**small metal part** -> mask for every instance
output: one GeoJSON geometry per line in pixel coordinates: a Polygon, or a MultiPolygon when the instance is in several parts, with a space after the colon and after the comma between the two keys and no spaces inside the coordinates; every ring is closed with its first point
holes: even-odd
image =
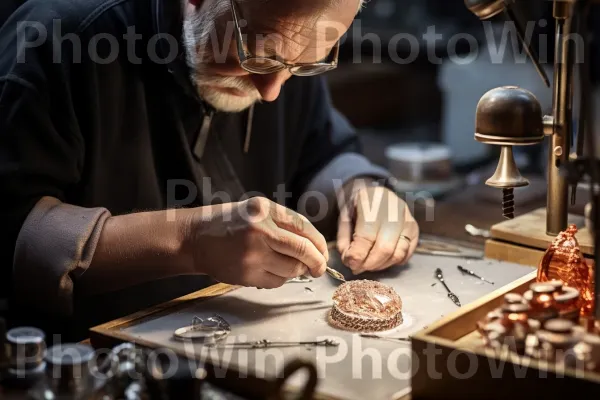
{"type": "Polygon", "coordinates": [[[553,150],[554,155],[558,157],[561,157],[563,154],[563,148],[560,146],[556,146],[553,150]]]}
{"type": "Polygon", "coordinates": [[[517,304],[524,303],[524,299],[522,298],[524,297],[519,294],[515,293],[507,293],[504,297],[504,303],[507,304],[517,304]]]}
{"type": "Polygon", "coordinates": [[[191,325],[180,328],[174,331],[173,335],[176,339],[183,340],[192,340],[207,344],[213,344],[222,340],[230,334],[231,328],[228,322],[218,314],[216,314],[206,319],[194,317],[191,325]]]}
{"type": "Polygon", "coordinates": [[[329,347],[338,347],[340,343],[332,339],[326,339],[319,341],[291,341],[287,342],[283,341],[272,341],[265,339],[264,340],[221,344],[216,347],[222,348],[235,348],[258,349],[281,347],[298,347],[305,346],[314,347],[318,346],[329,347]]]}
{"type": "Polygon", "coordinates": [[[308,283],[313,281],[313,279],[305,275],[304,275],[294,278],[288,280],[287,283],[308,283]]]}
{"type": "Polygon", "coordinates": [[[445,282],[442,271],[439,267],[435,271],[435,276],[443,285],[447,291],[448,292],[448,296],[456,305],[460,307],[461,305],[458,296],[451,291],[445,282]]]}
{"type": "Polygon", "coordinates": [[[17,369],[32,369],[37,367],[43,363],[46,350],[45,337],[44,332],[37,328],[31,327],[18,327],[12,329],[7,332],[6,337],[8,347],[7,347],[9,359],[9,367],[17,369]]]}
{"type": "Polygon", "coordinates": [[[370,338],[374,339],[387,340],[397,342],[410,342],[411,338],[409,337],[390,337],[382,336],[375,334],[362,333],[358,336],[365,338],[370,338]]]}
{"type": "Polygon", "coordinates": [[[471,236],[478,237],[490,238],[491,237],[491,233],[489,230],[478,228],[470,224],[466,224],[465,227],[466,232],[470,234],[471,236]]]}
{"type": "Polygon", "coordinates": [[[421,240],[415,251],[415,252],[420,254],[440,256],[455,257],[467,259],[474,259],[478,260],[483,259],[483,255],[479,253],[475,253],[467,252],[457,246],[451,245],[451,244],[438,241],[421,240]]]}
{"type": "Polygon", "coordinates": [[[63,394],[78,395],[90,389],[92,376],[89,369],[90,363],[94,357],[94,350],[91,346],[80,344],[61,344],[49,348],[45,358],[47,365],[46,373],[50,387],[54,394],[63,394]]]}
{"type": "Polygon", "coordinates": [[[514,219],[515,215],[514,188],[503,188],[503,197],[502,204],[503,214],[504,218],[509,219],[514,219]]]}
{"type": "Polygon", "coordinates": [[[504,14],[509,20],[513,22],[518,36],[523,46],[523,48],[529,57],[533,64],[538,74],[544,83],[546,87],[550,88],[550,81],[548,76],[546,72],[543,68],[540,63],[540,59],[537,53],[533,47],[530,43],[526,41],[526,32],[519,20],[519,19],[512,7],[506,6],[504,10],[504,14]]]}
{"type": "Polygon", "coordinates": [[[327,265],[326,271],[328,275],[337,280],[342,282],[346,282],[346,280],[344,276],[339,272],[328,266],[327,265]]]}
{"type": "Polygon", "coordinates": [[[469,275],[481,280],[487,283],[494,285],[494,282],[492,282],[478,275],[472,271],[465,268],[459,265],[458,264],[457,268],[461,273],[469,275]]]}

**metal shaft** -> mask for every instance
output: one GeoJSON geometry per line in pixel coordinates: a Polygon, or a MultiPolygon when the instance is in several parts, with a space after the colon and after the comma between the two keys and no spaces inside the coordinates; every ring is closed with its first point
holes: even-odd
{"type": "Polygon", "coordinates": [[[521,42],[525,51],[529,57],[542,80],[547,87],[550,87],[550,81],[545,71],[540,63],[538,54],[527,39],[525,32],[517,16],[514,11],[511,7],[506,7],[504,11],[507,18],[514,23],[517,35],[518,35],[521,42]]]}
{"type": "Polygon", "coordinates": [[[572,10],[573,6],[572,2],[554,1],[554,16],[556,20],[556,40],[553,105],[554,123],[554,129],[549,150],[547,207],[547,225],[546,230],[548,235],[555,236],[567,228],[568,206],[568,182],[560,173],[559,166],[567,162],[570,151],[572,129],[573,58],[569,35],[572,29],[572,10]]]}
{"type": "Polygon", "coordinates": [[[515,215],[514,188],[503,188],[503,199],[502,203],[503,213],[504,218],[509,219],[514,219],[515,215]]]}

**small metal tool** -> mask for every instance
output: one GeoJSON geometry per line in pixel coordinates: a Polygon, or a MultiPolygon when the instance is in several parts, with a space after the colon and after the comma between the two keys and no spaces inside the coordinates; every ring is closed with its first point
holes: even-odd
{"type": "Polygon", "coordinates": [[[415,251],[417,253],[428,255],[442,256],[455,257],[467,259],[475,259],[479,260],[483,258],[482,254],[468,252],[456,246],[450,244],[437,241],[421,240],[415,251]]]}
{"type": "Polygon", "coordinates": [[[448,292],[448,296],[456,305],[460,307],[462,305],[461,304],[457,295],[452,292],[449,288],[445,282],[443,275],[443,274],[440,268],[435,269],[435,276],[443,285],[447,291],[448,292]]]}
{"type": "Polygon", "coordinates": [[[304,275],[294,278],[288,280],[287,283],[308,283],[313,281],[313,279],[305,275],[304,275]]]}
{"type": "Polygon", "coordinates": [[[219,348],[223,348],[227,347],[232,348],[261,349],[279,347],[296,347],[307,346],[312,347],[316,346],[333,347],[339,346],[339,342],[331,339],[326,339],[319,341],[291,341],[287,342],[281,341],[272,341],[264,339],[257,341],[240,342],[234,343],[230,343],[218,345],[219,348]]]}
{"type": "Polygon", "coordinates": [[[346,282],[346,280],[344,276],[339,272],[328,266],[327,267],[326,271],[328,275],[337,280],[342,282],[346,282]]]}
{"type": "Polygon", "coordinates": [[[494,282],[492,282],[476,274],[472,271],[465,268],[459,265],[458,264],[457,268],[461,273],[469,275],[481,280],[487,283],[494,285],[494,282]]]}
{"type": "Polygon", "coordinates": [[[411,339],[408,337],[387,337],[374,334],[361,333],[359,336],[364,338],[368,338],[385,340],[397,342],[410,342],[411,339]]]}
{"type": "Polygon", "coordinates": [[[465,229],[471,236],[478,237],[490,238],[491,234],[489,230],[478,228],[470,224],[465,225],[465,229]]]}

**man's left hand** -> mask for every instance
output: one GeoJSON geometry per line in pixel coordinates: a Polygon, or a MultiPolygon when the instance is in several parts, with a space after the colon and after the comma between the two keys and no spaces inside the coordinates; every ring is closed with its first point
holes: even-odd
{"type": "Polygon", "coordinates": [[[356,192],[350,202],[342,208],[338,225],[337,246],[342,258],[343,263],[351,269],[355,275],[370,271],[380,271],[395,265],[404,265],[412,256],[419,241],[419,227],[405,201],[401,199],[392,191],[384,187],[363,187],[356,192]]]}

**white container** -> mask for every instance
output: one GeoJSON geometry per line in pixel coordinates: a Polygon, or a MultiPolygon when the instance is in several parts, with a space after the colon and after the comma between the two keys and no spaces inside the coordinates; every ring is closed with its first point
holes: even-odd
{"type": "Polygon", "coordinates": [[[393,145],[387,147],[385,153],[388,169],[398,180],[415,183],[420,182],[443,182],[452,179],[452,172],[451,153],[447,146],[440,144],[423,144],[421,143],[409,144],[402,143],[393,145]]]}

